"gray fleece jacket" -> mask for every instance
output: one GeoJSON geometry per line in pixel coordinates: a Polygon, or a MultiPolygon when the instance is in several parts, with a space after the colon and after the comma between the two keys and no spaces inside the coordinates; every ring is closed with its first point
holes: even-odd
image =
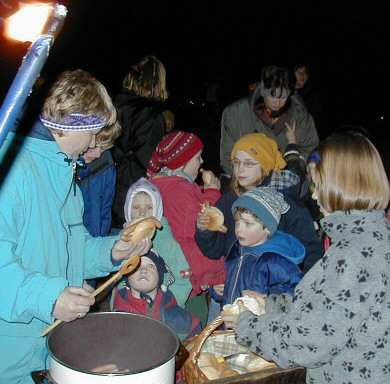
{"type": "Polygon", "coordinates": [[[382,210],[367,211],[352,210],[347,212],[337,211],[322,220],[322,226],[331,239],[331,246],[320,261],[306,274],[296,288],[294,299],[285,294],[280,296],[270,295],[266,302],[266,315],[256,316],[247,310],[239,316],[236,331],[236,338],[238,342],[249,346],[251,350],[283,368],[302,366],[307,368],[306,382],[311,384],[328,383],[347,384],[374,383],[381,384],[390,382],[390,225],[382,210]]]}
{"type": "Polygon", "coordinates": [[[220,160],[221,166],[225,173],[231,174],[230,154],[235,142],[243,136],[250,133],[263,133],[277,142],[282,153],[284,153],[287,145],[285,122],[291,125],[296,121],[296,130],[298,142],[298,148],[302,157],[307,159],[311,151],[317,146],[319,141],[316,128],[313,119],[297,96],[291,96],[291,105],[287,112],[281,115],[278,120],[277,125],[273,127],[265,116],[261,117],[255,114],[254,110],[256,101],[260,94],[260,86],[250,96],[236,101],[224,109],[222,116],[221,125],[220,160]]]}

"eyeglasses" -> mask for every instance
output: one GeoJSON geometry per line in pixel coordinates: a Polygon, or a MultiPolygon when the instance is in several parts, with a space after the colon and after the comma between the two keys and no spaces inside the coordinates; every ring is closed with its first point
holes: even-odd
{"type": "Polygon", "coordinates": [[[237,168],[242,164],[244,168],[252,168],[256,165],[259,165],[259,163],[256,163],[246,160],[242,162],[237,159],[233,159],[232,161],[231,159],[231,163],[233,167],[237,168]]]}

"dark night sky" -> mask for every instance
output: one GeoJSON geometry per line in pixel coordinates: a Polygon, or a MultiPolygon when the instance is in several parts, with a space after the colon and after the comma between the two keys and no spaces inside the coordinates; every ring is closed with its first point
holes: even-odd
{"type": "MultiPolygon", "coordinates": [[[[271,64],[282,64],[291,67],[297,63],[306,62],[311,66],[313,82],[323,101],[328,117],[344,123],[363,123],[374,120],[389,111],[389,38],[390,2],[386,0],[340,0],[334,1],[312,0],[229,0],[161,1],[139,0],[68,0],[61,3],[68,7],[68,15],[63,28],[52,49],[44,70],[53,78],[62,70],[80,68],[90,71],[105,84],[111,94],[118,91],[127,68],[143,55],[152,54],[160,58],[166,66],[168,86],[172,100],[201,97],[204,83],[213,72],[221,79],[223,105],[247,93],[248,85],[257,81],[262,67],[271,64]]],[[[2,94],[15,74],[28,45],[6,41],[2,36],[0,40],[2,81],[2,94]]],[[[0,4],[15,4],[10,0],[2,0],[0,4]]],[[[2,5],[0,11],[3,18],[6,8],[2,5]]]]}

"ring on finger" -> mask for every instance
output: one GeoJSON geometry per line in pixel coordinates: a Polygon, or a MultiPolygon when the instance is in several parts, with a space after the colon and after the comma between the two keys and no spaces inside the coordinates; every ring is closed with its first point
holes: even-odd
{"type": "Polygon", "coordinates": [[[81,313],[77,313],[77,317],[80,318],[84,315],[81,313]]]}

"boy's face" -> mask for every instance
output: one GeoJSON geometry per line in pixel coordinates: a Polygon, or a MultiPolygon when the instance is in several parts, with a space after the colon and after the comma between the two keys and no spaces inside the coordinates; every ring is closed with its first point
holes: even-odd
{"type": "Polygon", "coordinates": [[[159,282],[159,278],[157,269],[154,263],[149,257],[143,256],[139,265],[135,272],[129,275],[128,282],[132,290],[134,290],[137,292],[142,292],[148,294],[153,293],[157,291],[157,286],[159,282]]]}
{"type": "Polygon", "coordinates": [[[307,67],[301,67],[295,71],[296,82],[296,86],[299,88],[304,86],[308,79],[308,74],[306,68],[307,67]]]}
{"type": "Polygon", "coordinates": [[[88,148],[88,150],[82,154],[82,158],[83,157],[86,164],[88,164],[97,159],[101,157],[101,156],[106,150],[111,148],[113,144],[111,141],[107,141],[103,142],[96,142],[96,146],[92,148],[88,148]]]}
{"type": "Polygon", "coordinates": [[[90,148],[94,148],[96,144],[96,135],[102,130],[97,129],[95,130],[73,131],[62,131],[60,135],[54,135],[55,138],[62,151],[63,152],[68,155],[71,155],[74,160],[79,156],[86,152],[90,148]]]}
{"type": "Polygon", "coordinates": [[[269,229],[265,228],[263,224],[256,220],[253,216],[248,213],[236,211],[235,216],[235,234],[238,240],[240,245],[249,247],[253,247],[262,244],[267,241],[270,234],[269,229]]]}
{"type": "Polygon", "coordinates": [[[134,197],[132,201],[131,208],[131,220],[133,220],[139,218],[147,218],[153,216],[153,205],[151,197],[147,193],[143,192],[138,192],[134,197]]]}
{"type": "Polygon", "coordinates": [[[269,110],[272,112],[276,112],[283,108],[287,101],[288,97],[275,97],[266,95],[265,97],[264,95],[264,103],[268,110],[269,110]]]}
{"type": "Polygon", "coordinates": [[[189,175],[190,176],[194,179],[196,179],[198,175],[201,164],[202,166],[203,160],[201,156],[202,154],[202,150],[200,150],[195,156],[190,159],[184,167],[182,171],[189,175]]]}

